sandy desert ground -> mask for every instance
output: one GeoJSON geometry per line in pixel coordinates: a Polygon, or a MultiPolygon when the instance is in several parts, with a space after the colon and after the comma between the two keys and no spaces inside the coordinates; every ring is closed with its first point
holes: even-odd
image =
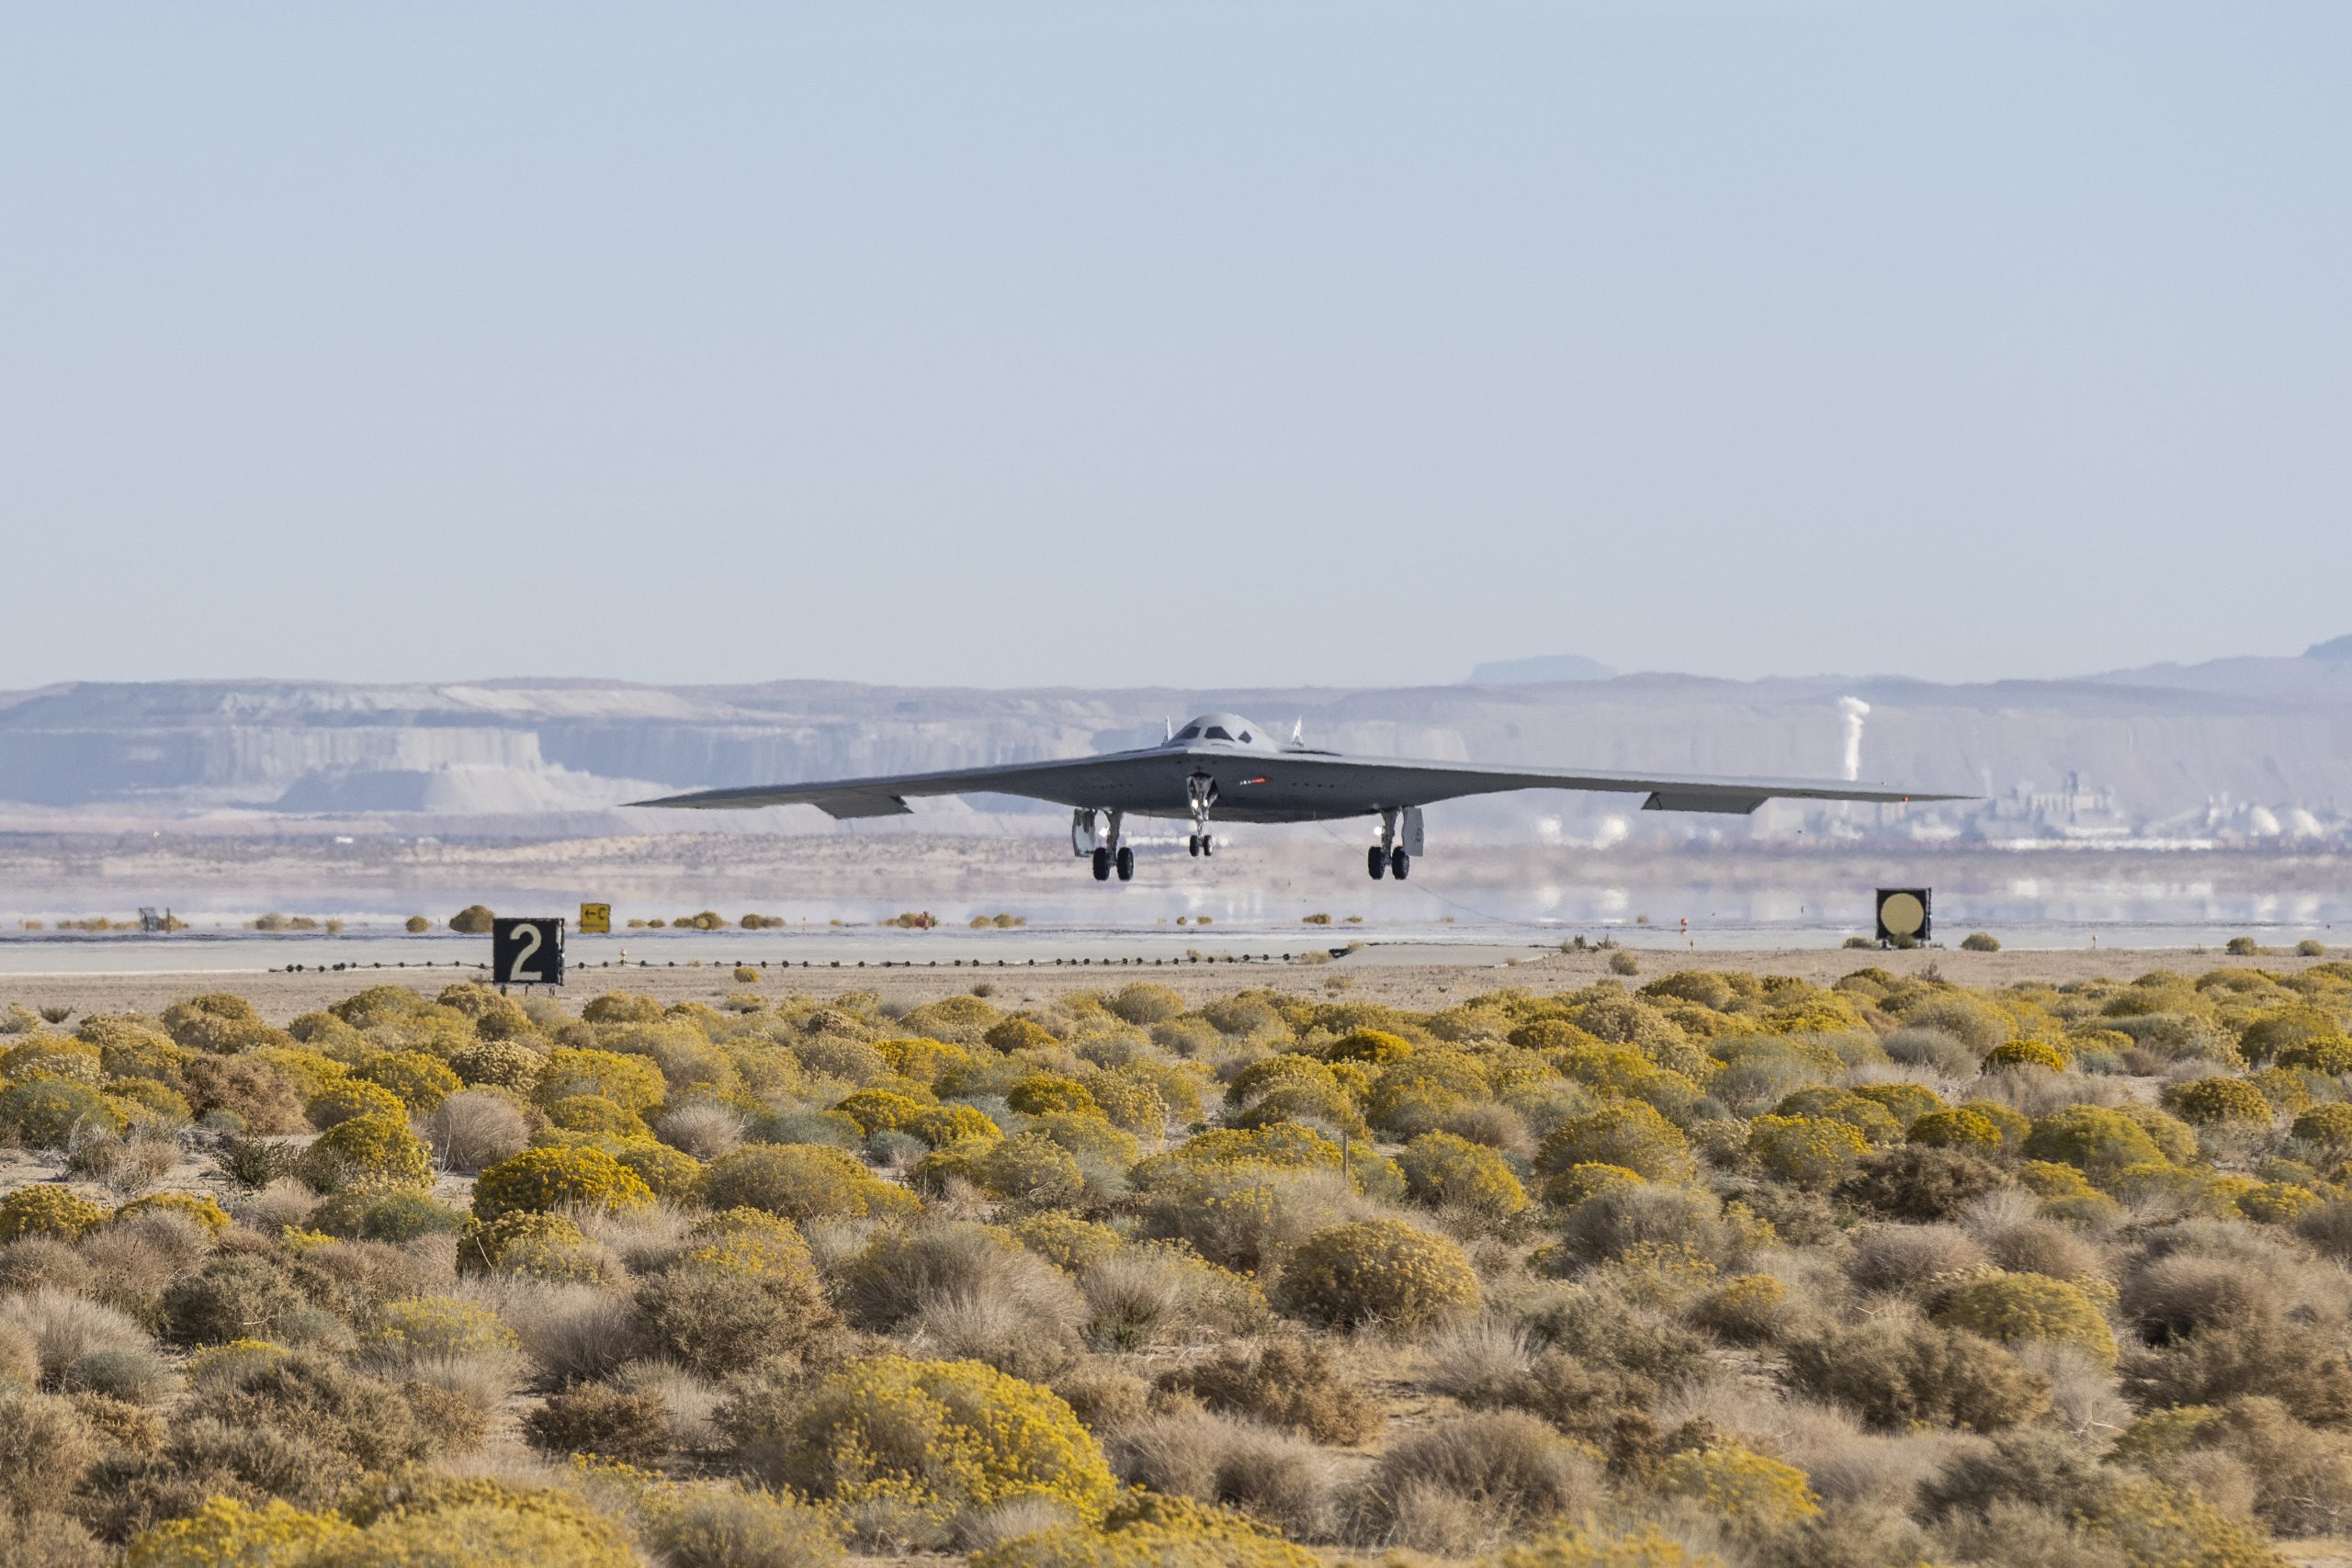
{"type": "MultiPolygon", "coordinates": [[[[1319,965],[1186,963],[951,968],[816,967],[764,970],[757,981],[741,984],[723,964],[573,970],[562,996],[573,1007],[608,989],[650,995],[665,1004],[684,1000],[716,1001],[747,989],[775,997],[800,993],[822,999],[856,990],[910,1005],[984,986],[998,1005],[1011,1007],[1146,978],[1172,987],[1191,1002],[1257,985],[1416,1009],[1436,1008],[1476,993],[1518,987],[1540,995],[1577,989],[1609,975],[1612,951],[1539,953],[1493,963],[1398,962],[1375,944],[1319,965]]],[[[2102,979],[2127,980],[2160,968],[2193,976],[2226,966],[2290,973],[2327,958],[2275,954],[2229,958],[2211,949],[1965,952],[1954,949],[1899,951],[1777,949],[1696,953],[1645,953],[1638,958],[1645,977],[1688,966],[1792,976],[1822,986],[1867,965],[1901,976],[1938,976],[1969,987],[2102,979]]],[[[324,1006],[367,985],[391,982],[429,996],[474,972],[438,968],[226,975],[210,973],[43,976],[0,975],[0,1013],[11,1004],[71,1008],[76,1016],[96,1012],[158,1012],[172,1002],[208,988],[234,990],[275,1024],[324,1006]]]]}

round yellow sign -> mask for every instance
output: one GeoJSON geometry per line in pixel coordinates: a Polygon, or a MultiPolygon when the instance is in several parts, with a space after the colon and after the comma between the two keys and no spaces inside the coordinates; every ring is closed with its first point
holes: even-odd
{"type": "Polygon", "coordinates": [[[1889,897],[1880,905],[1879,915],[1881,923],[1890,935],[1900,937],[1916,936],[1925,923],[1926,911],[1921,902],[1915,895],[1901,891],[1889,897]]]}

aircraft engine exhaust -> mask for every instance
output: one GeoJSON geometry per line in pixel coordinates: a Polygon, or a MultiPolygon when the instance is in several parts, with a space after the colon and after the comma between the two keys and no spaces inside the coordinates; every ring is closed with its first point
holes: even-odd
{"type": "Polygon", "coordinates": [[[1840,698],[1838,704],[1843,736],[1843,776],[1847,782],[1859,780],[1861,743],[1865,717],[1871,710],[1868,703],[1848,694],[1840,698]]]}

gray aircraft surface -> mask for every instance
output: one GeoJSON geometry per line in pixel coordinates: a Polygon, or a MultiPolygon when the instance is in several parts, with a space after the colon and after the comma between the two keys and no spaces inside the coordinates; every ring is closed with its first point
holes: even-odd
{"type": "Polygon", "coordinates": [[[1889,803],[1969,798],[1836,781],[1620,774],[1546,768],[1487,768],[1467,763],[1352,756],[1308,748],[1295,727],[1289,740],[1278,742],[1262,726],[1228,712],[1194,717],[1157,746],[1091,756],[820,783],[715,789],[634,803],[653,808],[741,809],[805,803],[840,819],[910,814],[909,797],[1000,793],[1071,806],[1073,853],[1090,861],[1095,880],[1132,880],[1136,858],[1123,833],[1128,816],[1191,819],[1193,855],[1213,854],[1212,818],[1255,824],[1307,822],[1377,816],[1380,840],[1367,850],[1368,874],[1403,879],[1423,848],[1422,807],[1460,796],[1532,789],[1645,794],[1644,809],[1747,814],[1772,797],[1889,803]]]}

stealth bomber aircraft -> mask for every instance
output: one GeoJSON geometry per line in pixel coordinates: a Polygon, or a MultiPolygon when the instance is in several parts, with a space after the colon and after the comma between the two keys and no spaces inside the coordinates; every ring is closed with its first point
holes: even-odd
{"type": "Polygon", "coordinates": [[[1192,855],[1214,853],[1213,820],[1280,824],[1377,817],[1379,839],[1366,852],[1369,875],[1405,878],[1423,846],[1422,807],[1462,796],[1533,789],[1642,794],[1644,809],[1745,815],[1772,798],[1888,803],[1966,798],[1847,782],[1758,777],[1653,776],[1543,768],[1488,768],[1467,763],[1352,756],[1308,748],[1295,728],[1286,741],[1238,714],[1213,713],[1192,719],[1157,746],[1098,755],[860,779],[708,790],[632,804],[659,807],[732,810],[805,803],[840,819],[910,814],[911,797],[979,794],[1011,795],[1071,807],[1071,846],[1097,880],[1132,880],[1136,859],[1124,829],[1129,817],[1190,818],[1192,855]]]}

